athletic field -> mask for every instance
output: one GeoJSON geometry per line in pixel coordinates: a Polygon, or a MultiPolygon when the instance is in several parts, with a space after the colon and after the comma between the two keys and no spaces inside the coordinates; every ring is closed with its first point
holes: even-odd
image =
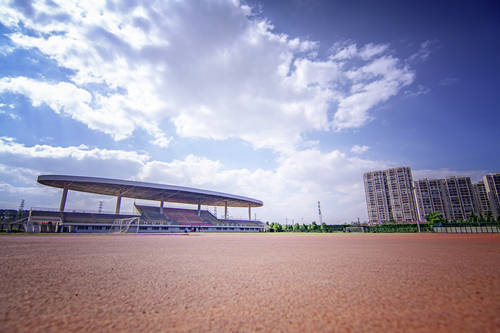
{"type": "Polygon", "coordinates": [[[162,332],[166,331],[219,332],[257,331],[266,332],[324,332],[343,331],[360,332],[443,331],[500,332],[500,234],[202,234],[183,235],[0,235],[0,332],[26,332],[69,331],[105,332],[128,331],[162,332]]]}

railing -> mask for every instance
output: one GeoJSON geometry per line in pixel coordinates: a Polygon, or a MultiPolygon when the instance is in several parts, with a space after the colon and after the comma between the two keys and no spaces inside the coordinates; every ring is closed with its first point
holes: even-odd
{"type": "MultiPolygon", "coordinates": [[[[66,209],[62,212],[69,213],[78,213],[99,214],[103,214],[122,215],[129,215],[138,216],[138,214],[134,212],[125,212],[121,211],[117,214],[113,211],[101,210],[102,211],[94,210],[72,209],[66,209]]],[[[36,207],[31,207],[30,211],[39,211],[56,212],[60,212],[59,210],[54,208],[36,207]]]]}

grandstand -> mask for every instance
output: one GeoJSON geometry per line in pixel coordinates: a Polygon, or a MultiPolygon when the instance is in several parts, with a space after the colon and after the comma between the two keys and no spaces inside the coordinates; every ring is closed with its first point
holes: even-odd
{"type": "Polygon", "coordinates": [[[54,175],[38,176],[38,183],[63,189],[59,210],[55,209],[32,208],[23,228],[28,232],[80,232],[84,233],[115,232],[136,232],[140,233],[177,232],[195,231],[200,232],[264,232],[264,224],[256,220],[251,220],[251,207],[259,207],[263,205],[262,201],[240,196],[204,190],[168,185],[90,177],[54,175]],[[106,195],[115,195],[117,199],[115,212],[96,212],[65,209],[65,204],[69,190],[106,195]],[[134,203],[134,213],[130,214],[120,213],[121,197],[159,201],[159,206],[138,205],[134,203]],[[227,219],[228,207],[248,207],[249,220],[227,219]],[[224,218],[220,219],[208,211],[200,209],[202,205],[225,206],[224,218]],[[170,202],[197,205],[198,209],[189,209],[164,206],[170,202]]]}

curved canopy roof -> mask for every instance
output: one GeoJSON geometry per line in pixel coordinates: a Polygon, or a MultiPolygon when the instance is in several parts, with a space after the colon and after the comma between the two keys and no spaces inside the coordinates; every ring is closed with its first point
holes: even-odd
{"type": "Polygon", "coordinates": [[[37,181],[41,184],[54,187],[63,188],[70,190],[104,195],[117,196],[139,199],[191,204],[198,204],[216,206],[224,206],[226,202],[229,207],[258,207],[263,206],[263,202],[259,200],[241,196],[200,189],[170,185],[158,184],[143,182],[93,177],[89,177],[62,175],[40,175],[37,181]]]}

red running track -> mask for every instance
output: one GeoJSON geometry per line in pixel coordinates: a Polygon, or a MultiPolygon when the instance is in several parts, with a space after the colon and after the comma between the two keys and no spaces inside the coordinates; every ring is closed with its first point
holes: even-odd
{"type": "Polygon", "coordinates": [[[327,332],[461,331],[492,332],[500,330],[500,234],[457,235],[447,234],[197,234],[188,235],[56,235],[0,236],[0,332],[86,331],[91,332],[141,331],[147,332],[184,331],[232,332],[236,331],[327,332]]]}

